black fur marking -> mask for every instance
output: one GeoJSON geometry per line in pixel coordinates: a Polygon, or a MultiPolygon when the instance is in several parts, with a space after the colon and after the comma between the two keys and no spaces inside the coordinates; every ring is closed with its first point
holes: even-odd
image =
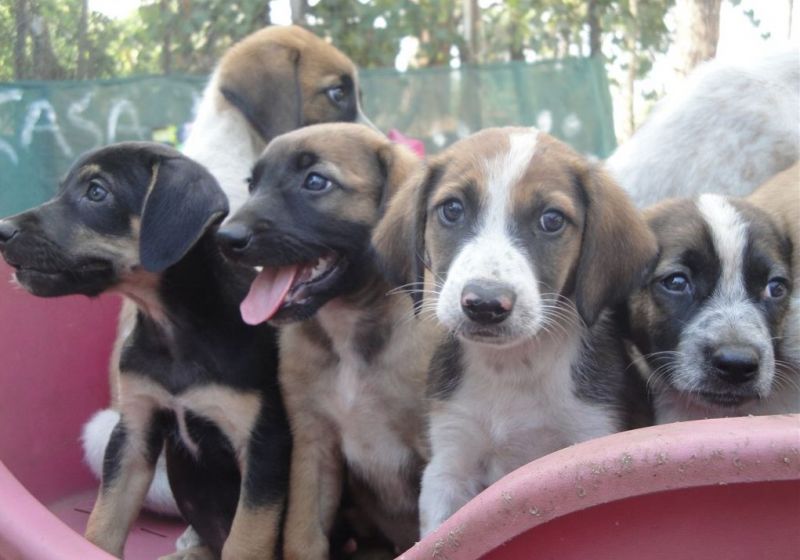
{"type": "Polygon", "coordinates": [[[191,455],[185,447],[175,425],[166,442],[167,469],[171,488],[183,517],[203,538],[204,542],[218,557],[229,533],[240,493],[241,477],[237,461],[231,445],[216,424],[188,412],[186,416],[187,429],[193,441],[197,442],[200,448],[199,459],[191,455]]]}
{"type": "MultiPolygon", "coordinates": [[[[244,504],[250,507],[271,506],[284,507],[289,481],[289,463],[284,459],[290,456],[292,443],[288,422],[282,404],[277,400],[273,403],[263,406],[254,427],[247,453],[249,472],[244,484],[244,504]]],[[[279,391],[276,385],[275,392],[279,391]]]]}
{"type": "Polygon", "coordinates": [[[574,390],[577,397],[588,403],[603,405],[613,410],[618,423],[617,430],[630,429],[650,425],[652,421],[652,410],[643,380],[637,374],[634,368],[628,368],[630,360],[619,332],[610,312],[604,312],[590,329],[582,344],[581,355],[573,365],[571,374],[574,382],[574,390]]]}
{"type": "Polygon", "coordinates": [[[378,317],[376,321],[365,321],[358,326],[355,335],[356,340],[354,346],[358,352],[362,355],[366,363],[369,364],[383,351],[390,338],[392,330],[392,326],[383,321],[383,317],[378,317]]]}
{"type": "Polygon", "coordinates": [[[104,454],[102,480],[102,487],[104,491],[108,490],[113,484],[115,480],[119,475],[121,463],[125,447],[128,443],[128,436],[127,431],[121,419],[112,431],[111,435],[104,454]]]}
{"type": "Polygon", "coordinates": [[[429,376],[427,390],[428,397],[440,400],[447,400],[456,390],[460,384],[463,374],[462,349],[461,344],[455,335],[449,334],[445,340],[438,346],[431,360],[429,368],[429,376]]]}

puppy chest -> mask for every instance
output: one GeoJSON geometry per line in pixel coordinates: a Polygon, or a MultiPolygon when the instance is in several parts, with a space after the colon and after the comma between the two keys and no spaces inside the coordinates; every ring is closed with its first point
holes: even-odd
{"type": "Polygon", "coordinates": [[[600,408],[583,402],[576,396],[567,370],[565,379],[531,379],[535,372],[527,371],[511,375],[507,378],[482,372],[482,375],[469,375],[450,401],[444,403],[434,419],[435,424],[449,425],[464,432],[463,437],[474,438],[474,445],[481,445],[485,452],[490,471],[494,469],[504,473],[531,460],[578,442],[614,431],[612,419],[600,408]]]}
{"type": "Polygon", "coordinates": [[[407,409],[411,401],[404,388],[390,383],[382,376],[382,372],[371,367],[356,359],[342,359],[331,377],[330,391],[323,401],[324,414],[329,417],[339,433],[343,453],[348,463],[370,481],[387,477],[397,478],[397,473],[413,462],[414,453],[407,442],[411,440],[406,436],[414,430],[414,418],[407,409]]]}

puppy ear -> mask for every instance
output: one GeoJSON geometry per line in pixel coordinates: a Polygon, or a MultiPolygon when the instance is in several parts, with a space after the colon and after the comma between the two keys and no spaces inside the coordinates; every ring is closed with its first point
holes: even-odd
{"type": "Polygon", "coordinates": [[[622,189],[598,166],[588,165],[577,171],[578,185],[587,207],[580,255],[576,275],[576,292],[575,299],[578,311],[587,325],[593,325],[603,309],[623,301],[635,287],[640,285],[649,265],[657,255],[657,244],[654,236],[643,217],[622,189]]]}
{"type": "Polygon", "coordinates": [[[392,284],[399,286],[411,283],[413,288],[411,294],[416,308],[422,299],[425,266],[425,230],[427,218],[427,202],[430,193],[442,175],[442,168],[436,165],[426,167],[422,166],[407,180],[401,183],[387,205],[387,210],[375,229],[372,238],[372,246],[387,278],[392,284]]]}
{"type": "Polygon", "coordinates": [[[377,150],[378,163],[385,180],[381,193],[381,199],[379,203],[379,211],[381,215],[385,214],[389,202],[395,198],[401,188],[422,166],[422,161],[409,149],[402,145],[394,143],[388,143],[377,150]]]}
{"type": "Polygon", "coordinates": [[[210,225],[222,219],[228,212],[227,198],[212,175],[204,168],[187,157],[163,159],[153,166],[153,184],[146,198],[142,209],[139,246],[140,252],[140,262],[145,269],[151,272],[160,272],[178,262],[200,238],[210,225]]]}
{"type": "Polygon", "coordinates": [[[241,111],[253,127],[262,137],[266,143],[279,135],[303,126],[303,102],[298,70],[300,53],[297,49],[276,43],[266,43],[259,48],[240,52],[234,50],[221,62],[219,79],[220,90],[225,99],[241,111]]]}

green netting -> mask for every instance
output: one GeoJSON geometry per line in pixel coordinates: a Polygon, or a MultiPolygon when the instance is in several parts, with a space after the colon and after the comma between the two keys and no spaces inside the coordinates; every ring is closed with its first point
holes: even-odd
{"type": "MultiPolygon", "coordinates": [[[[365,113],[383,130],[394,128],[425,141],[428,153],[433,153],[460,138],[487,126],[534,125],[563,139],[581,151],[605,158],[615,146],[610,95],[602,62],[592,59],[568,59],[531,64],[513,63],[474,67],[421,69],[400,73],[393,70],[364,70],[361,76],[365,113]]],[[[20,82],[0,85],[0,216],[11,214],[44,201],[54,193],[59,178],[78,154],[95,147],[120,140],[147,139],[178,143],[202,90],[206,78],[169,76],[82,82],[20,82]]]]}

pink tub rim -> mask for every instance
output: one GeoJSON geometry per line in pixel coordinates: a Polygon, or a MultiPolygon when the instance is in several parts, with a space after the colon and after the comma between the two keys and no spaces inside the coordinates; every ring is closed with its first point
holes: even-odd
{"type": "Polygon", "coordinates": [[[0,559],[23,559],[54,560],[58,558],[80,558],[86,560],[113,560],[114,557],[90,543],[60,520],[30,493],[14,476],[2,462],[0,462],[0,495],[3,499],[0,508],[0,559]]]}
{"type": "Polygon", "coordinates": [[[516,470],[489,487],[399,558],[405,560],[445,558],[449,560],[478,559],[531,529],[574,512],[614,501],[670,490],[753,482],[800,480],[800,414],[714,419],[662,425],[620,433],[578,444],[543,457],[516,470]]]}
{"type": "MultiPolygon", "coordinates": [[[[658,426],[616,434],[579,444],[541,458],[511,473],[481,493],[431,534],[401,556],[402,560],[444,558],[449,560],[476,559],[530,529],[573,512],[610,502],[667,490],[751,482],[800,480],[800,414],[708,420],[658,426]]],[[[87,560],[108,560],[112,557],[88,542],[64,524],[22,486],[0,461],[0,557],[45,560],[60,558],[81,558],[87,560]]]]}

